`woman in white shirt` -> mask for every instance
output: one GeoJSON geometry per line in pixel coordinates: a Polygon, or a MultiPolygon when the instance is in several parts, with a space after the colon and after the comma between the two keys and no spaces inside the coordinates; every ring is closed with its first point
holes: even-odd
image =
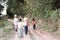
{"type": "Polygon", "coordinates": [[[19,18],[18,20],[17,15],[14,15],[14,28],[16,32],[18,28],[18,26],[19,18]]]}
{"type": "Polygon", "coordinates": [[[19,21],[21,22],[18,22],[18,35],[19,37],[23,37],[23,23],[21,19],[19,21]]]}
{"type": "Polygon", "coordinates": [[[28,18],[24,18],[24,24],[25,34],[28,34],[28,24],[29,26],[28,18]]]}

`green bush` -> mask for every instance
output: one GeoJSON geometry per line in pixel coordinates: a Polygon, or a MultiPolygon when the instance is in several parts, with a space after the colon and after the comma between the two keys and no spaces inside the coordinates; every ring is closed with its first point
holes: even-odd
{"type": "Polygon", "coordinates": [[[4,24],[2,20],[0,20],[0,28],[4,27],[4,24]]]}

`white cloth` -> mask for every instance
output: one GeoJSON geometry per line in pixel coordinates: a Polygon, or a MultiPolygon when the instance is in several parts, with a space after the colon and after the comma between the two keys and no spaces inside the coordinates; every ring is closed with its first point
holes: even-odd
{"type": "Polygon", "coordinates": [[[24,21],[28,20],[28,18],[24,18],[24,21]]]}
{"type": "Polygon", "coordinates": [[[18,25],[19,20],[17,19],[19,18],[14,18],[14,25],[18,25]]]}
{"type": "Polygon", "coordinates": [[[18,29],[23,28],[23,22],[18,22],[18,29]]]}
{"type": "Polygon", "coordinates": [[[25,22],[22,23],[24,24],[22,25],[27,26],[27,23],[25,22]]]}
{"type": "Polygon", "coordinates": [[[15,17],[17,17],[16,13],[14,16],[15,17]]]}
{"type": "Polygon", "coordinates": [[[23,23],[25,27],[27,24],[28,18],[24,18],[24,23],[23,23]]]}
{"type": "Polygon", "coordinates": [[[19,37],[23,37],[23,24],[22,23],[24,22],[18,22],[18,33],[19,37]]]}

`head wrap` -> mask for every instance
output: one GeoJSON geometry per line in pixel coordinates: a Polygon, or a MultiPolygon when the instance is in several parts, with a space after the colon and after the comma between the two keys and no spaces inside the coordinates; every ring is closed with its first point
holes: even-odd
{"type": "Polygon", "coordinates": [[[16,13],[14,16],[15,17],[17,17],[16,13]]]}

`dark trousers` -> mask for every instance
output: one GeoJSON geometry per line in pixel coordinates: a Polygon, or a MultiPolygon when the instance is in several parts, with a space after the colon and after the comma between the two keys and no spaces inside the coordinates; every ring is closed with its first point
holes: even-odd
{"type": "Polygon", "coordinates": [[[24,27],[25,31],[25,34],[29,33],[28,32],[28,26],[26,26],[24,27]]]}
{"type": "Polygon", "coordinates": [[[34,23],[33,27],[34,31],[36,29],[36,25],[34,23]]]}

